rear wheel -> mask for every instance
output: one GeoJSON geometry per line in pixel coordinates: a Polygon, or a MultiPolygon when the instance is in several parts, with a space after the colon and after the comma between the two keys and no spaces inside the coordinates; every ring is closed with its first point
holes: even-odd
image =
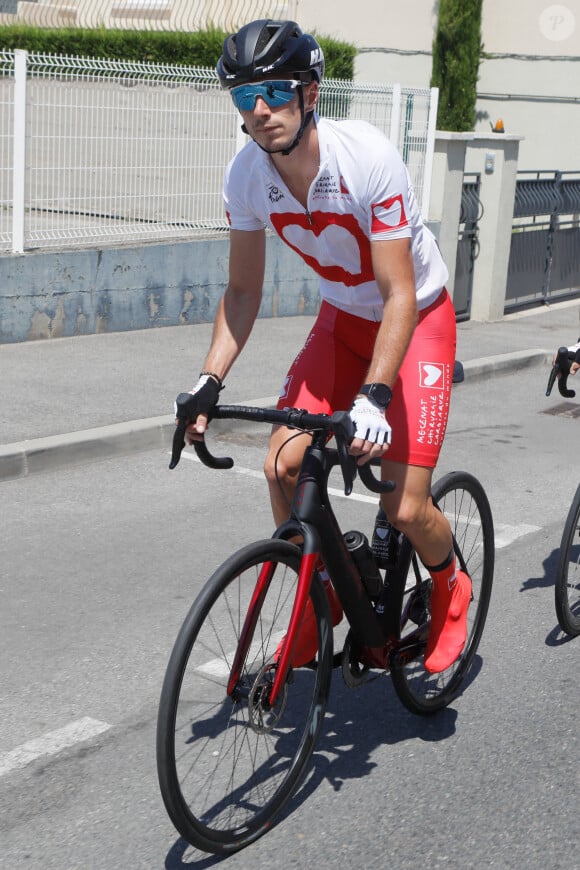
{"type": "Polygon", "coordinates": [[[571,636],[580,636],[580,485],[577,490],[570,508],[565,525],[560,546],[556,576],[555,593],[555,604],[558,621],[563,631],[571,636]]]}
{"type": "Polygon", "coordinates": [[[193,605],[178,636],[167,669],[159,707],[157,737],[157,760],[159,781],[165,806],[177,830],[190,843],[203,851],[225,854],[239,850],[266,832],[298,786],[316,742],[325,711],[332,668],[332,634],[328,601],[318,574],[313,577],[310,598],[316,616],[318,643],[316,666],[290,671],[286,685],[274,707],[267,705],[269,688],[276,670],[274,654],[288,626],[295,595],[301,556],[299,548],[287,541],[269,540],[249,545],[228,559],[212,576],[193,605]],[[226,692],[233,662],[248,609],[259,577],[270,577],[265,596],[256,606],[256,622],[252,640],[233,693],[226,692]]]}
{"type": "MultiPolygon", "coordinates": [[[[460,657],[445,672],[430,674],[424,667],[422,655],[406,661],[404,656],[394,656],[392,664],[392,680],[400,700],[410,711],[420,714],[430,714],[446,706],[457,694],[471,667],[483,630],[487,615],[492,587],[494,566],[494,534],[492,514],[485,491],[476,478],[465,472],[450,472],[433,486],[433,499],[449,521],[454,538],[458,566],[470,576],[472,583],[472,598],[468,613],[467,640],[460,657]]],[[[426,642],[429,629],[429,600],[432,580],[413,551],[404,597],[401,620],[401,636],[403,640],[408,635],[420,633],[426,642]]]]}

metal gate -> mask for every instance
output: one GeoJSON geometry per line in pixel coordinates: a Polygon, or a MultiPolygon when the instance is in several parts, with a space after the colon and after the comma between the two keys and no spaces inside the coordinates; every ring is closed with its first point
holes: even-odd
{"type": "Polygon", "coordinates": [[[465,173],[463,183],[455,275],[453,291],[453,300],[457,321],[469,319],[471,306],[474,262],[479,252],[478,231],[478,222],[482,215],[480,197],[481,173],[465,173]]]}
{"type": "Polygon", "coordinates": [[[505,306],[505,311],[555,299],[563,299],[580,295],[580,173],[553,171],[519,171],[517,177],[505,306]]]}

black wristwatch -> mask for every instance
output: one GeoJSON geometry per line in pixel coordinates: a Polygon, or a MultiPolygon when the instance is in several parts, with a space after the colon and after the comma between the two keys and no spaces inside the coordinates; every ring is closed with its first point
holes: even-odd
{"type": "Polygon", "coordinates": [[[365,384],[360,388],[359,393],[366,396],[372,400],[383,409],[387,408],[392,398],[392,392],[389,386],[383,383],[371,383],[369,384],[365,384]]]}

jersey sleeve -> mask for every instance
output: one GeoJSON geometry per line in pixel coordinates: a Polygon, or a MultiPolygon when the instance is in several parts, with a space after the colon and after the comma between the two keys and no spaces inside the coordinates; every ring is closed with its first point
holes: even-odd
{"type": "Polygon", "coordinates": [[[251,174],[244,172],[237,155],[230,163],[227,168],[224,176],[223,197],[227,220],[232,229],[247,231],[264,230],[265,224],[251,209],[251,193],[245,180],[251,174]]]}
{"type": "Polygon", "coordinates": [[[371,241],[405,238],[412,237],[412,226],[416,219],[417,207],[407,170],[398,152],[383,135],[374,136],[370,153],[371,158],[368,175],[367,202],[369,225],[369,234],[371,241]]]}

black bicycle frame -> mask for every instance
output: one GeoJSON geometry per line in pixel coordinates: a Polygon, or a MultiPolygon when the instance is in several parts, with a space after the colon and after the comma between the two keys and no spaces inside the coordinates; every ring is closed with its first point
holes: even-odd
{"type": "Polygon", "coordinates": [[[289,539],[298,535],[303,537],[303,556],[320,556],[330,576],[357,641],[366,646],[382,646],[386,640],[382,626],[363,585],[359,572],[348,551],[327,494],[327,482],[331,471],[339,462],[335,451],[325,447],[325,434],[317,433],[305,454],[291,509],[291,518],[275,532],[274,537],[289,539]]]}
{"type": "Polygon", "coordinates": [[[325,447],[325,433],[317,433],[306,451],[291,509],[291,518],[276,531],[274,537],[288,539],[299,535],[303,536],[303,554],[315,558],[320,555],[339,597],[354,636],[369,664],[383,666],[392,653],[402,656],[407,652],[410,658],[418,654],[422,639],[418,633],[405,639],[404,645],[400,644],[401,608],[407,576],[411,562],[412,548],[409,541],[403,537],[398,549],[396,564],[389,570],[382,596],[383,612],[379,614],[366,592],[358,569],[347,548],[328,497],[327,483],[331,471],[339,462],[337,451],[325,447]]]}

